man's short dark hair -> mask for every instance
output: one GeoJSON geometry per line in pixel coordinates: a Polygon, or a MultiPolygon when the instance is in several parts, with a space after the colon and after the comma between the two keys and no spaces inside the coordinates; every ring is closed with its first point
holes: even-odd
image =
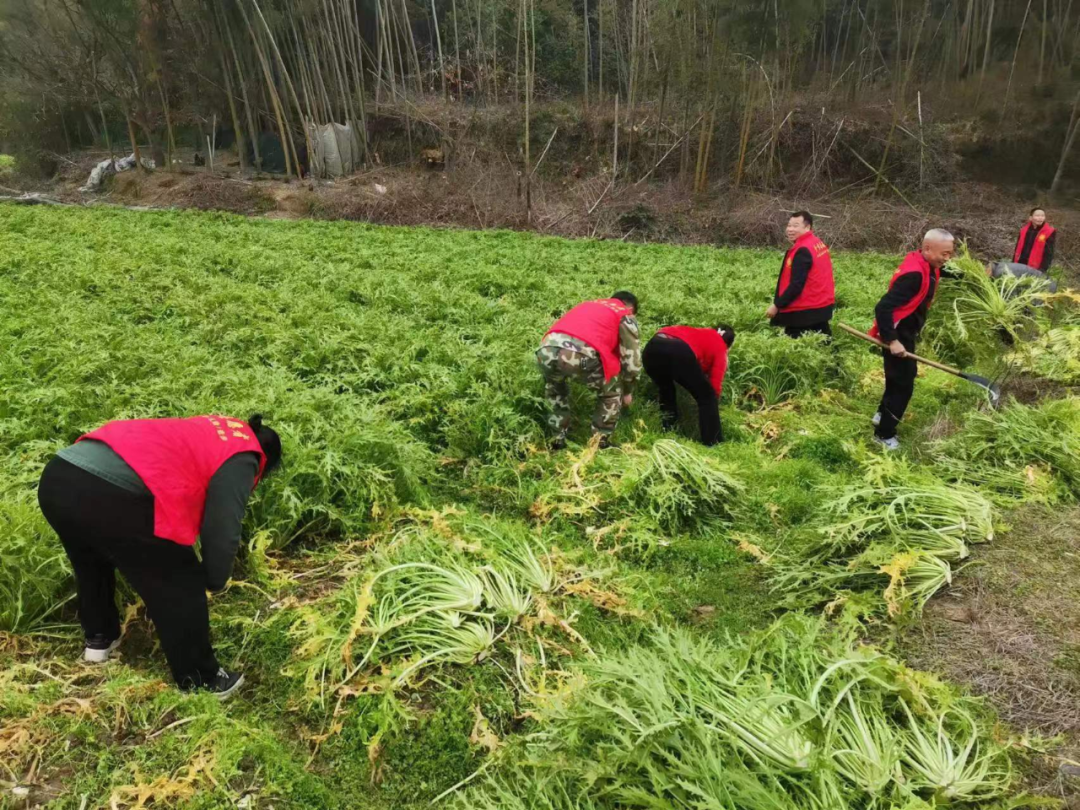
{"type": "Polygon", "coordinates": [[[729,349],[735,341],[736,333],[734,327],[727,324],[718,324],[715,329],[721,334],[724,341],[729,349]]]}
{"type": "Polygon", "coordinates": [[[1044,215],[1047,211],[1041,206],[1035,206],[1030,212],[1029,216],[1033,216],[1035,212],[1039,211],[1043,211],[1044,215]]]}
{"type": "Polygon", "coordinates": [[[626,291],[617,291],[610,297],[621,301],[631,307],[636,314],[638,310],[638,299],[633,293],[626,291]]]}
{"type": "Polygon", "coordinates": [[[803,210],[801,211],[797,211],[791,214],[791,218],[801,217],[806,225],[813,228],[813,216],[807,211],[803,210]]]}

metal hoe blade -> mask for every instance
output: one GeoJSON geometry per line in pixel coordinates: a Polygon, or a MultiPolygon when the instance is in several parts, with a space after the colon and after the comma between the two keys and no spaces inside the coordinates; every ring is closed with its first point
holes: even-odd
{"type": "Polygon", "coordinates": [[[990,402],[993,407],[997,407],[1000,403],[1002,394],[999,385],[990,380],[981,376],[965,372],[961,372],[961,376],[965,379],[987,390],[990,397],[990,402]]]}

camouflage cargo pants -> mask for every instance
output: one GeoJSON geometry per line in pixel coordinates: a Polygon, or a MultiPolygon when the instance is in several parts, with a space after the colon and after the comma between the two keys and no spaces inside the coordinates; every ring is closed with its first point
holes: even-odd
{"type": "Polygon", "coordinates": [[[545,381],[545,396],[552,410],[548,420],[555,437],[565,437],[571,424],[570,380],[576,380],[596,392],[598,398],[592,424],[594,433],[609,435],[615,430],[621,411],[621,383],[618,375],[606,382],[600,355],[591,347],[582,341],[568,336],[552,334],[546,337],[536,355],[540,369],[545,381]]]}

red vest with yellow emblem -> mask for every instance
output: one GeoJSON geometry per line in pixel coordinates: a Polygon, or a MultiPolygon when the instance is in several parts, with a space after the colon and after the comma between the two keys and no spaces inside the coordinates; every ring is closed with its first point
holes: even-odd
{"type": "MultiPolygon", "coordinates": [[[[926,298],[930,290],[931,273],[935,274],[935,292],[940,281],[940,270],[932,267],[922,255],[920,251],[913,251],[906,256],[894,274],[889,285],[890,289],[902,275],[913,272],[920,274],[920,287],[916,296],[906,303],[893,311],[893,324],[894,328],[904,319],[916,311],[926,298]]],[[[869,332],[872,337],[881,338],[876,319],[869,332]]]]}
{"type": "Polygon", "coordinates": [[[810,230],[798,239],[787,253],[784,259],[776,296],[782,296],[790,284],[793,259],[798,250],[805,247],[811,255],[813,263],[802,292],[789,306],[781,308],[779,312],[791,312],[823,308],[835,304],[835,288],[832,262],[828,247],[810,230]]]}
{"type": "MultiPolygon", "coordinates": [[[[1026,266],[1041,270],[1047,241],[1055,232],[1055,228],[1045,223],[1033,242],[1030,254],[1026,266]]],[[[1021,230],[1014,253],[1014,263],[1019,263],[1021,254],[1032,225],[1029,220],[1021,230]]]]}
{"type": "Polygon", "coordinates": [[[187,546],[194,544],[200,530],[208,487],[212,477],[228,459],[242,452],[255,452],[259,459],[259,473],[256,482],[261,479],[266,463],[265,454],[249,425],[241,420],[218,416],[199,416],[188,418],[180,418],[113,421],[79,439],[92,439],[105,443],[135,471],[154,497],[154,535],[187,546]]]}
{"type": "Polygon", "coordinates": [[[596,350],[601,358],[606,382],[620,373],[621,363],[618,353],[620,325],[624,317],[633,316],[633,310],[618,298],[585,302],[571,309],[548,330],[547,334],[556,333],[564,334],[581,340],[596,350]]]}

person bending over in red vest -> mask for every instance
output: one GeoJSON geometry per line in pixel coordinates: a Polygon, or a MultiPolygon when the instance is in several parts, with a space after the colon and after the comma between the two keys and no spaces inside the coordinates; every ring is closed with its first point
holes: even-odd
{"type": "Polygon", "coordinates": [[[792,246],[785,255],[772,304],[767,308],[766,315],[774,326],[783,327],[788,337],[799,337],[806,332],[817,332],[831,337],[830,323],[835,305],[835,290],[832,261],[828,248],[812,231],[813,217],[809,212],[800,211],[791,216],[786,227],[786,235],[792,246]]]}
{"type": "Polygon", "coordinates": [[[664,430],[673,430],[679,421],[675,383],[686,389],[697,402],[701,443],[711,446],[723,440],[719,411],[719,400],[728,363],[728,351],[735,341],[735,330],[729,325],[719,325],[715,328],[698,328],[687,326],[672,326],[661,328],[645,347],[642,356],[645,371],[658,387],[664,430]]]}
{"type": "Polygon", "coordinates": [[[570,310],[548,330],[536,355],[545,383],[545,396],[552,410],[549,422],[553,432],[552,449],[563,449],[571,423],[570,379],[576,379],[597,393],[597,403],[593,420],[593,433],[600,436],[600,448],[612,446],[611,435],[616,428],[622,407],[630,407],[634,383],[642,370],[637,317],[638,301],[632,293],[620,290],[610,298],[582,303],[570,310]]]}
{"type": "Polygon", "coordinates": [[[42,512],[59,537],[72,564],[77,586],[78,611],[85,637],[84,660],[103,663],[120,642],[121,630],[115,598],[115,570],[120,572],[145,603],[175,681],[184,690],[202,688],[226,697],[242,684],[243,676],[220,667],[211,645],[206,590],[223,590],[229,579],[240,538],[247,501],[255,486],[281,463],[281,438],[256,415],[245,421],[222,416],[114,421],[84,436],[53,458],[42,473],[38,494],[42,512]],[[193,549],[197,536],[201,542],[202,564],[193,549]]]}
{"type": "Polygon", "coordinates": [[[917,362],[907,356],[908,352],[915,352],[917,340],[925,324],[928,312],[936,293],[944,265],[951,259],[955,248],[955,239],[948,231],[933,228],[925,236],[920,251],[911,252],[906,256],[893,276],[888,290],[875,307],[875,321],[869,333],[889,346],[882,350],[884,360],[885,390],[878,409],[872,420],[875,427],[875,441],[891,452],[901,447],[896,437],[897,425],[903,417],[913,394],[917,371],[917,362]]]}
{"type": "Polygon", "coordinates": [[[1054,258],[1056,230],[1046,222],[1048,216],[1042,207],[1033,208],[1028,221],[1021,229],[1014,252],[1013,262],[1031,267],[1036,270],[1047,272],[1054,258]]]}

